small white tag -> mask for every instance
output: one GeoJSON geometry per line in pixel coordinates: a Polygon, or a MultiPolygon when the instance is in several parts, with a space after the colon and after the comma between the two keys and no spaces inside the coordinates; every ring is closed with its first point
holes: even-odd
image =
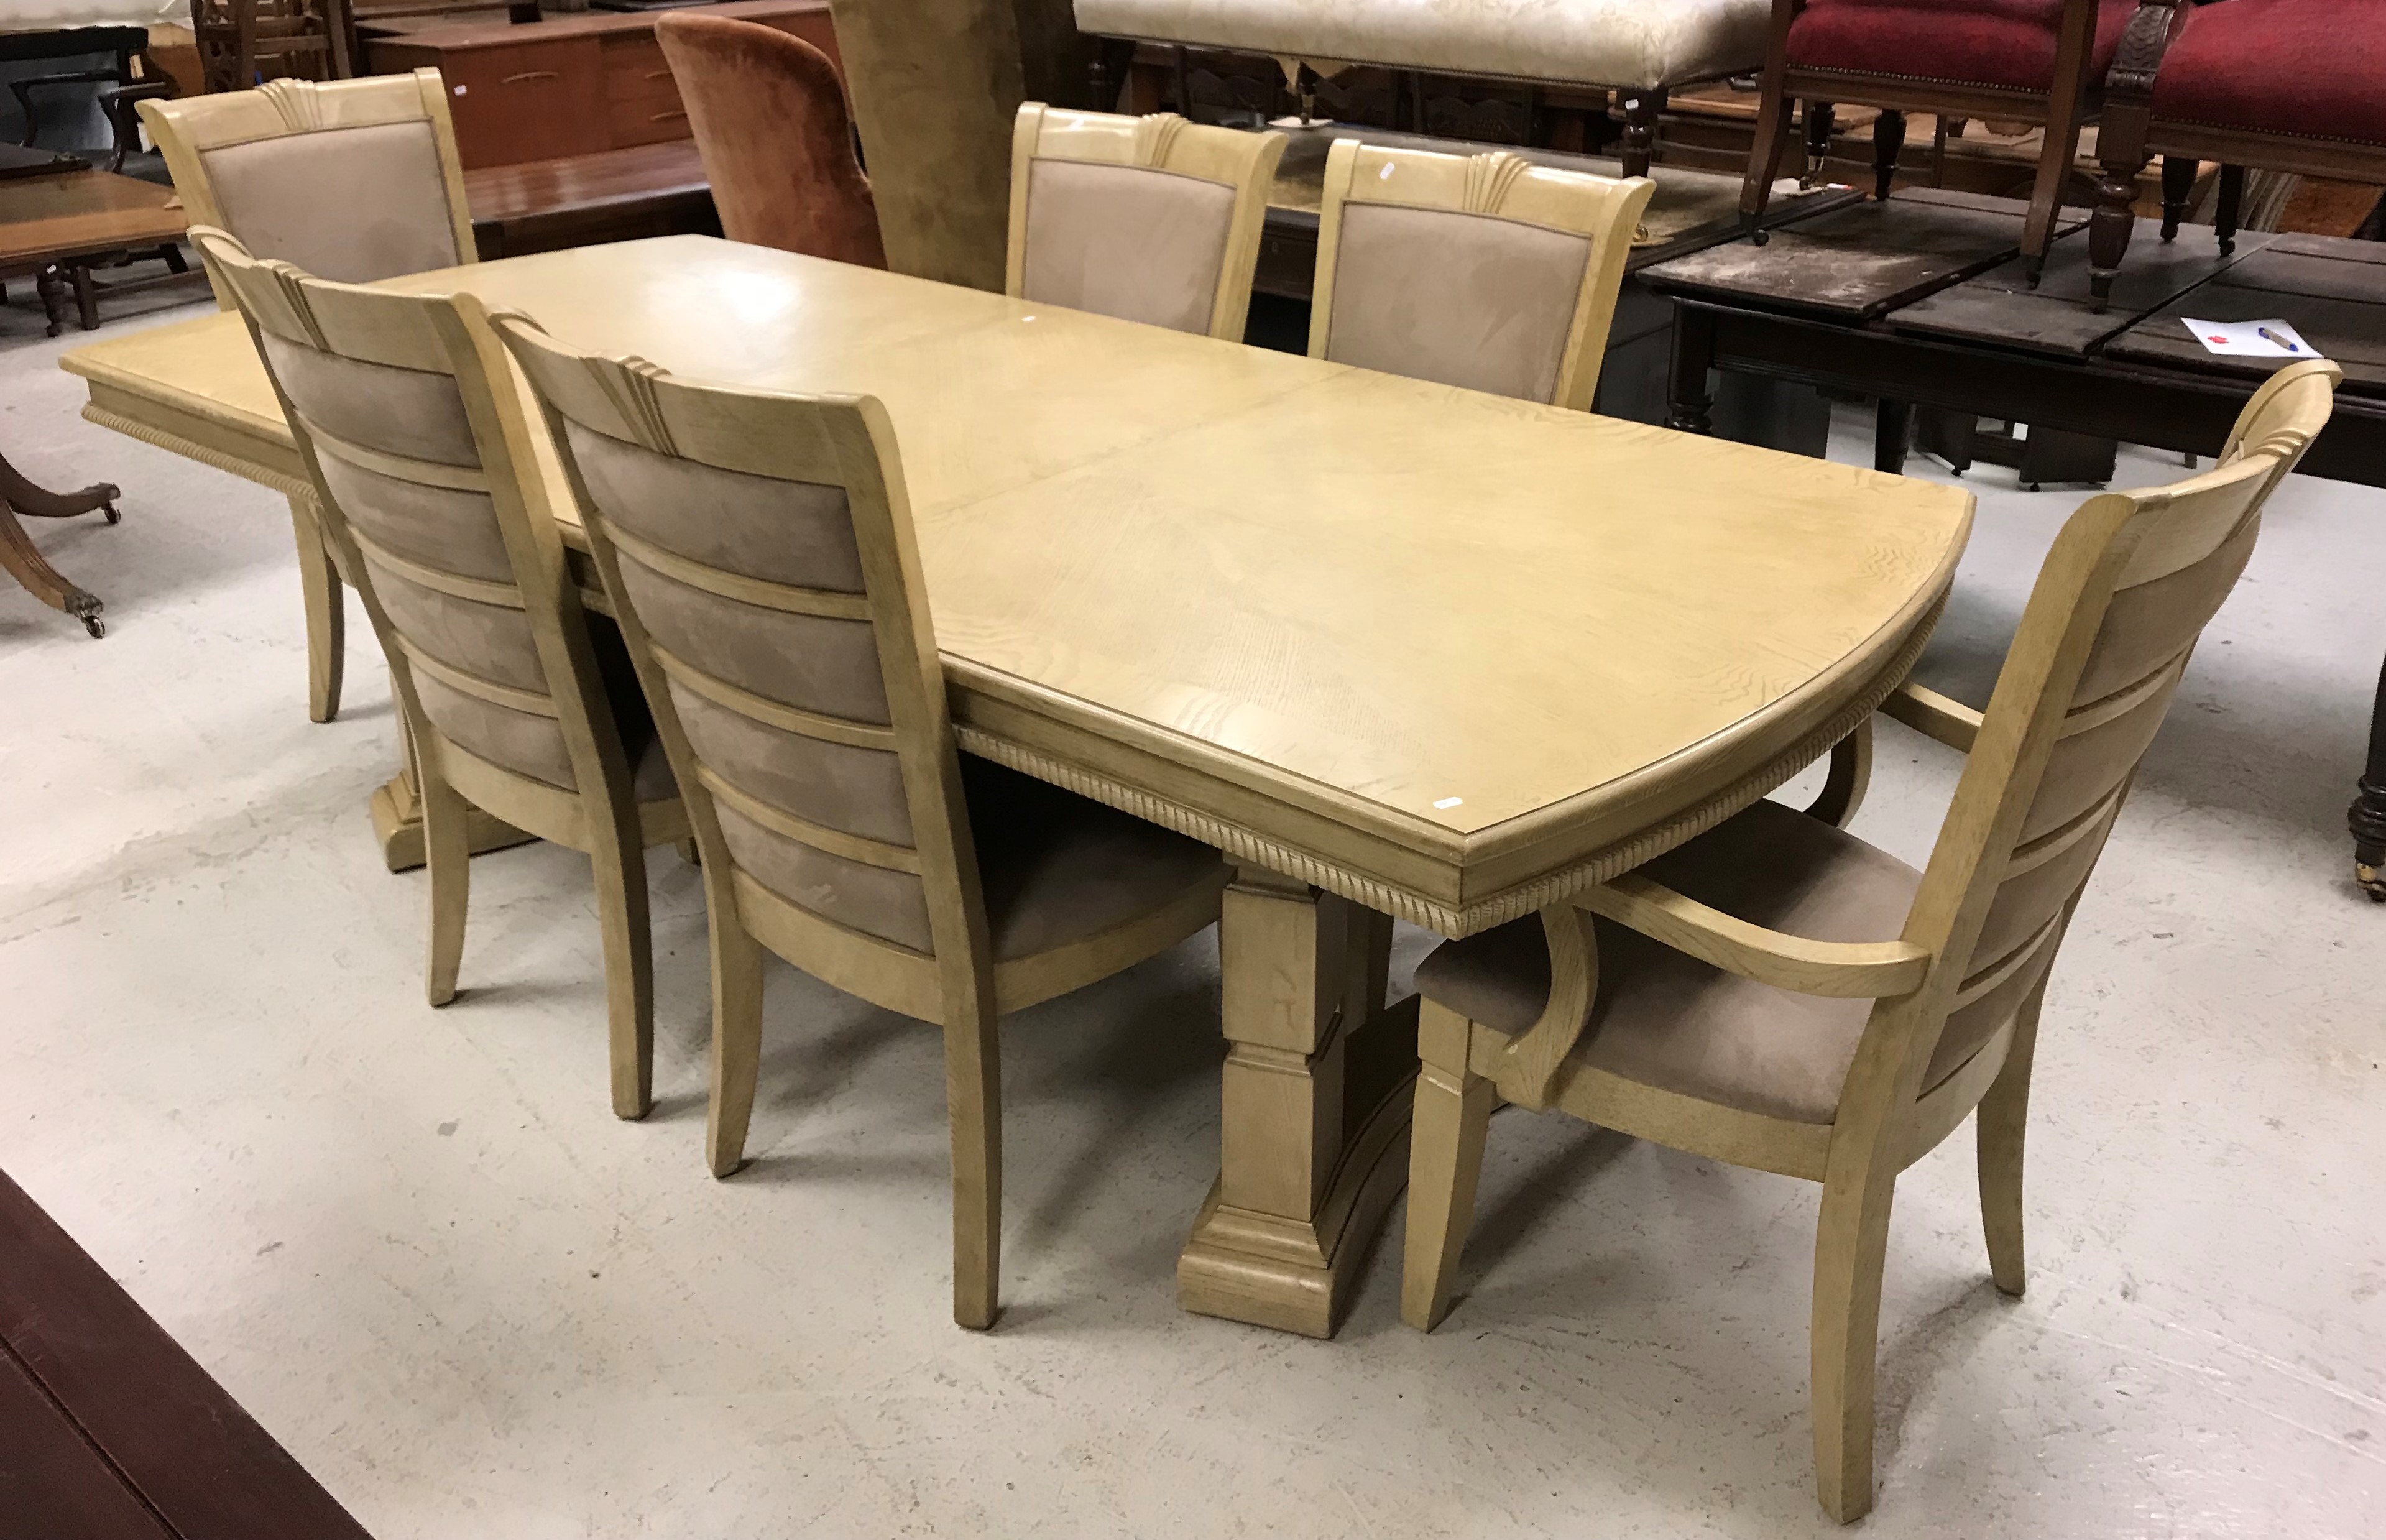
{"type": "Polygon", "coordinates": [[[1447,809],[1463,805],[1463,798],[1453,796],[1437,800],[1431,805],[1437,809],[1447,809]]]}
{"type": "Polygon", "coordinates": [[[2232,322],[2223,322],[2180,318],[2183,323],[2210,354],[2229,356],[2315,358],[2321,357],[2286,320],[2275,319],[2232,322]]]}

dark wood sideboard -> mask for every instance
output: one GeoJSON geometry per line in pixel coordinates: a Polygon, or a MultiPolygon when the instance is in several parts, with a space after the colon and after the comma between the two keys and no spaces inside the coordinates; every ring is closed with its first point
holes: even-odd
{"type": "MultiPolygon", "coordinates": [[[[434,66],[447,82],[461,162],[467,170],[629,148],[690,137],[686,113],[653,31],[658,13],[589,14],[524,24],[458,24],[364,40],[365,72],[390,73],[434,66]]],[[[828,0],[734,0],[704,8],[710,14],[755,21],[791,33],[839,58],[828,0]]]]}

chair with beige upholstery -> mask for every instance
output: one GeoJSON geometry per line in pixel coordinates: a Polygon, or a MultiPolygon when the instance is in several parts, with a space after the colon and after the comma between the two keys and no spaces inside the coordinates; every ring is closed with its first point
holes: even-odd
{"type": "Polygon", "coordinates": [[[760,1059],[764,948],[873,1005],[943,1026],[952,1151],[955,1316],[971,1328],[990,1325],[998,1306],[999,1190],[998,1016],[1113,975],[1214,921],[1228,872],[1213,849],[957,750],[892,425],[874,398],[764,394],[682,382],[643,361],[586,356],[559,344],[525,318],[508,313],[494,321],[545,405],[602,575],[687,803],[699,848],[710,920],[714,1023],[709,1162],[723,1177],[741,1163],[760,1059]]]}
{"type": "Polygon", "coordinates": [[[2076,512],[2048,557],[1985,714],[1909,686],[1885,709],[1968,755],[1928,869],[1920,871],[1808,813],[1764,801],[1631,873],[1519,922],[1438,947],[1415,975],[1423,1000],[1402,1307],[1409,1323],[1429,1330],[1446,1312],[1475,1198],[1488,1116],[1500,1100],[1571,1115],[1714,1159],[1816,1181],[1823,1186],[1814,1271],[1811,1399],[1820,1501],[1843,1522],[1871,1507],[1876,1336],[1888,1222],[1896,1177],[1978,1109],[1978,1171],[1991,1272],[2008,1295],[2023,1289],[2022,1165],[2030,1071],[2046,980],[2066,925],[2202,631],[2252,554],[2265,500],[2329,418],[2336,366],[2313,361],[2282,370],[2249,404],[2219,469],[2170,487],[2095,496],[2076,512]]]}
{"type": "MultiPolygon", "coordinates": [[[[452,124],[440,75],[425,68],[409,74],[324,82],[278,79],[256,89],[138,103],[138,110],[163,157],[192,224],[228,231],[257,257],[284,260],[315,276],[352,284],[473,262],[476,255],[452,124]]],[[[291,497],[306,612],[311,720],[328,722],[337,712],[345,652],[345,610],[339,573],[308,498],[291,497]]],[[[235,303],[223,280],[209,269],[219,304],[229,310],[235,303]]]]}
{"type": "Polygon", "coordinates": [[[1655,186],[1646,178],[1619,180],[1536,166],[1507,151],[1461,157],[1345,140],[1332,145],[1325,170],[1309,350],[1312,357],[1494,394],[1582,409],[1590,407],[1633,235],[1655,186]]]}
{"type": "Polygon", "coordinates": [[[257,262],[225,232],[200,226],[192,237],[248,321],[315,486],[325,532],[354,581],[387,658],[419,783],[432,895],[427,995],[435,1007],[456,996],[471,883],[466,803],[530,833],[592,856],[605,962],[613,1110],[625,1120],[644,1117],[651,1103],[652,980],[644,848],[686,839],[691,831],[615,632],[584,617],[534,455],[535,430],[495,338],[469,328],[451,301],[317,282],[285,262],[257,262]]]}
{"type": "Polygon", "coordinates": [[[1284,135],[1190,124],[1174,113],[1139,117],[1065,110],[1033,102],[1022,105],[1015,119],[1005,292],[1013,296],[1234,341],[1243,338],[1268,195],[1285,144],[1284,135]]]}

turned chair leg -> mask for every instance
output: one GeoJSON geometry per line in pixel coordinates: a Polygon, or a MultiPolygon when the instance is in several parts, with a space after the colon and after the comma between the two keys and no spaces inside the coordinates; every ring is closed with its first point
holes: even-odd
{"type": "Polygon", "coordinates": [[[963,1327],[981,1331],[991,1327],[998,1310],[1001,1156],[998,1020],[993,1008],[990,986],[973,999],[948,1002],[949,1018],[944,1031],[952,1170],[954,1319],[963,1327]]]}
{"type": "Polygon", "coordinates": [[[1420,1331],[1431,1331],[1450,1311],[1457,1264],[1473,1218],[1490,1115],[1499,1102],[1492,1083],[1466,1069],[1471,1022],[1455,1012],[1428,999],[1420,1007],[1420,1058],[1411,1138],[1411,1171],[1404,1246],[1401,1319],[1420,1331]]]}
{"type": "Polygon", "coordinates": [[[417,776],[426,866],[431,885],[429,955],[426,986],[429,1002],[436,1008],[450,1003],[456,996],[469,908],[471,877],[468,806],[434,764],[436,749],[425,741],[428,734],[417,734],[417,776]]]}
{"type": "Polygon", "coordinates": [[[2134,205],[2138,178],[2147,161],[2143,150],[2132,150],[2117,143],[2121,136],[2108,132],[2105,141],[2100,142],[2101,168],[2097,204],[2092,213],[2090,231],[2091,282],[2093,309],[2102,314],[2109,305],[2111,289],[2133,235],[2135,224],[2134,205]]]}
{"type": "Polygon", "coordinates": [[[715,878],[708,867],[707,886],[713,1012],[707,1138],[708,1167],[716,1178],[726,1178],[741,1166],[758,1078],[762,1018],[764,954],[738,918],[727,880],[715,878]]]}
{"type": "Polygon", "coordinates": [[[1623,177],[1647,177],[1652,161],[1658,121],[1667,101],[1667,91],[1663,87],[1623,94],[1626,126],[1620,157],[1623,177]]]}
{"type": "Polygon", "coordinates": [[[341,579],[310,497],[295,494],[289,500],[297,556],[306,625],[309,720],[320,724],[333,720],[338,710],[345,668],[345,606],[341,579]]]}
{"type": "Polygon", "coordinates": [[[2232,255],[2242,218],[2244,184],[2246,172],[2242,166],[2224,164],[2219,173],[2217,202],[2215,224],[2219,251],[2224,257],[2232,255]]]}
{"type": "Polygon", "coordinates": [[[2047,982],[2042,976],[2016,1015],[2012,1043],[2003,1068],[1976,1111],[1977,1159],[1984,1227],[1993,1279],[2002,1293],[2019,1297],[2026,1288],[2023,1198],[2025,1142],[2028,1096],[2036,1035],[2047,982]]]}
{"type": "Polygon", "coordinates": [[[2165,243],[2173,241],[2185,216],[2187,207],[2201,163],[2194,157],[2166,156],[2163,161],[2161,179],[2163,207],[2160,235],[2165,243]]]}
{"type": "MultiPolygon", "coordinates": [[[[623,1121],[642,1120],[652,1107],[653,984],[648,894],[643,852],[633,838],[625,843],[615,827],[599,824],[591,851],[602,944],[608,1009],[609,1081],[613,1111],[623,1121]]],[[[637,826],[634,806],[629,809],[630,828],[637,826]]]]}
{"type": "Polygon", "coordinates": [[[1879,1307],[1894,1172],[1883,1171],[1861,1173],[1839,1184],[1826,1183],[1816,1242],[1811,1333],[1811,1407],[1818,1497],[1827,1513],[1843,1524],[1863,1517],[1872,1509],[1877,1349],[1879,1307]]]}
{"type": "Polygon", "coordinates": [[[1882,109],[1874,126],[1874,159],[1877,200],[1885,201],[1890,196],[1901,154],[1904,144],[1907,125],[1904,114],[1897,109],[1882,109]]]}
{"type": "Polygon", "coordinates": [[[1828,102],[1808,102],[1804,109],[1804,155],[1800,179],[1802,188],[1811,189],[1819,183],[1826,170],[1835,127],[1835,105],[1828,102]]]}

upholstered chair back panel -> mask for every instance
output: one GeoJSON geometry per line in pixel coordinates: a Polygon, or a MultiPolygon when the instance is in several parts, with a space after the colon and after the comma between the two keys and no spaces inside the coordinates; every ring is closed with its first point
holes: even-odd
{"type": "Polygon", "coordinates": [[[1152,168],[1039,157],[1030,162],[1023,298],[1199,334],[1209,330],[1233,219],[1237,192],[1231,185],[1152,168]]]}
{"type": "Polygon", "coordinates": [[[257,258],[285,259],[316,277],[358,283],[458,265],[469,257],[458,252],[436,143],[429,121],[413,121],[300,131],[202,151],[200,157],[215,192],[224,224],[257,258]]]}
{"type": "Polygon", "coordinates": [[[626,601],[667,681],[671,701],[736,866],[778,898],[835,923],[927,955],[935,949],[900,755],[886,730],[893,719],[848,500],[843,488],[719,468],[626,442],[566,419],[564,432],[591,506],[611,547],[626,601]]]}
{"type": "Polygon", "coordinates": [[[1594,243],[1587,236],[1486,214],[1353,201],[1344,205],[1326,357],[1334,361],[1522,399],[1547,402],[1552,398],[1594,243]]]}
{"type": "Polygon", "coordinates": [[[270,364],[307,432],[335,517],[343,520],[363,561],[372,595],[415,667],[416,694],[432,723],[466,752],[566,791],[576,785],[552,693],[489,493],[471,484],[482,469],[459,390],[450,376],[344,357],[266,332],[258,332],[270,364]],[[441,677],[443,669],[490,687],[475,693],[466,682],[441,677]]]}

